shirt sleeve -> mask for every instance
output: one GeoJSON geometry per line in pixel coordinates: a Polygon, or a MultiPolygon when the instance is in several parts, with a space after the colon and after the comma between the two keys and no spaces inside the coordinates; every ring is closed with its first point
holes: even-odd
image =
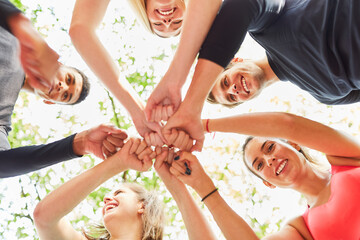
{"type": "Polygon", "coordinates": [[[72,145],[75,134],[63,139],[47,144],[21,147],[3,151],[0,151],[0,178],[12,177],[30,172],[44,168],[54,164],[75,158],[80,157],[74,153],[72,145]]]}
{"type": "Polygon", "coordinates": [[[213,24],[199,52],[199,58],[207,59],[225,68],[239,49],[251,24],[252,21],[257,14],[258,10],[257,0],[224,0],[219,12],[215,19],[213,24]]]}
{"type": "Polygon", "coordinates": [[[21,11],[10,2],[7,0],[0,0],[0,26],[4,28],[8,31],[11,32],[9,27],[7,23],[7,18],[12,15],[14,14],[21,13],[21,11]]]}

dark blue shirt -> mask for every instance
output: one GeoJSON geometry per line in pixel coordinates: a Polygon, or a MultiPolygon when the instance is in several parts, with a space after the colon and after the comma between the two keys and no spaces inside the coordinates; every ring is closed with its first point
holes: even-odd
{"type": "Polygon", "coordinates": [[[322,103],[329,104],[346,104],[360,101],[360,1],[356,0],[225,0],[201,49],[199,58],[204,58],[214,62],[224,67],[228,64],[238,50],[247,32],[265,49],[271,68],[281,81],[290,81],[309,93],[322,103]]]}

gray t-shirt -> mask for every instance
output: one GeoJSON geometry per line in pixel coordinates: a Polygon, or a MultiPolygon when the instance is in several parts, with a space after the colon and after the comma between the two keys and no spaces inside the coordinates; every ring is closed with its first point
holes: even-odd
{"type": "Polygon", "coordinates": [[[0,150],[10,149],[10,146],[7,140],[7,134],[11,129],[11,116],[17,99],[24,82],[24,73],[21,66],[19,58],[19,51],[17,39],[4,28],[0,27],[0,150]]]}

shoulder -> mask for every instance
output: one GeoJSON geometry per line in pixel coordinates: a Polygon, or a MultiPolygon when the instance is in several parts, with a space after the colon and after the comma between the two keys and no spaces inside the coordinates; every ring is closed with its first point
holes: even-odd
{"type": "Polygon", "coordinates": [[[295,240],[302,240],[304,239],[311,240],[313,239],[308,229],[302,216],[299,216],[291,220],[278,232],[274,234],[268,236],[263,239],[270,240],[286,240],[290,239],[295,240]]]}

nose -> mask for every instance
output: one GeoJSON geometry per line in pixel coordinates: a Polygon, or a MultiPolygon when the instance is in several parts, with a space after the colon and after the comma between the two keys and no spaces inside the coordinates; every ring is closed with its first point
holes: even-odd
{"type": "Polygon", "coordinates": [[[105,196],[103,200],[103,201],[105,204],[110,201],[111,201],[111,197],[107,196],[105,196]]]}
{"type": "Polygon", "coordinates": [[[235,83],[233,84],[232,84],[228,91],[228,93],[234,94],[235,95],[239,95],[240,91],[239,93],[239,88],[235,83]]]}
{"type": "Polygon", "coordinates": [[[272,164],[275,160],[275,158],[271,157],[267,157],[269,158],[265,158],[266,165],[269,167],[273,165],[272,164]]]}
{"type": "Polygon", "coordinates": [[[57,90],[59,93],[62,89],[67,90],[68,86],[65,84],[59,81],[56,90],[57,88],[57,90]]]}
{"type": "Polygon", "coordinates": [[[165,25],[169,26],[171,24],[172,20],[172,18],[164,18],[163,21],[165,25]]]}

